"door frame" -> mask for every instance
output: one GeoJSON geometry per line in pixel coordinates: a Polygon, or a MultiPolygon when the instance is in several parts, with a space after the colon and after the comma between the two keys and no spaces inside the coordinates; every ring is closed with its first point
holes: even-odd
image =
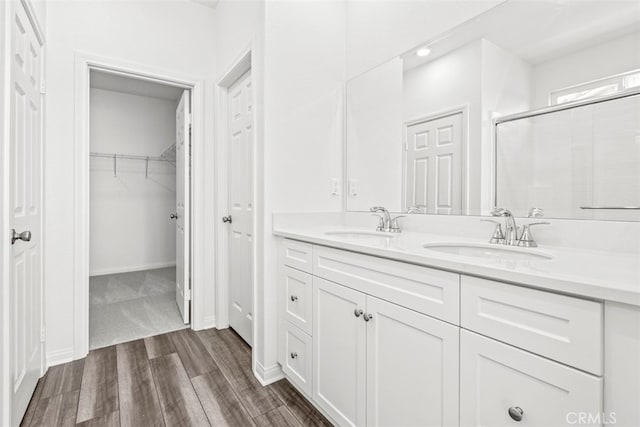
{"type": "MultiPolygon", "coordinates": [[[[229,327],[229,234],[226,225],[222,223],[221,218],[228,214],[229,204],[229,188],[228,169],[229,148],[228,97],[230,87],[249,70],[254,71],[253,62],[253,45],[243,50],[241,54],[221,76],[216,83],[217,134],[216,157],[217,178],[215,232],[217,236],[216,255],[216,328],[221,329],[229,327]]],[[[252,202],[254,207],[252,220],[254,236],[251,252],[254,263],[252,282],[252,301],[253,325],[252,329],[254,349],[257,343],[259,324],[257,313],[257,273],[259,269],[257,251],[261,228],[257,222],[261,206],[258,196],[259,192],[257,184],[258,172],[257,166],[259,150],[257,146],[259,127],[257,122],[256,77],[252,72],[253,102],[253,163],[251,167],[253,171],[253,198],[252,202]]]]}
{"type": "Polygon", "coordinates": [[[190,194],[191,198],[190,229],[191,235],[190,246],[191,308],[191,329],[202,329],[204,324],[204,283],[203,276],[204,258],[203,254],[204,242],[204,139],[205,118],[204,113],[205,83],[199,78],[154,67],[105,57],[76,50],[75,60],[74,99],[75,103],[74,156],[73,160],[74,182],[74,231],[73,235],[74,247],[74,261],[73,276],[74,298],[73,306],[74,324],[73,359],[85,358],[89,350],[89,285],[90,201],[89,170],[90,134],[89,117],[90,71],[95,70],[157,82],[191,90],[191,113],[192,121],[190,194]]]}
{"type": "Polygon", "coordinates": [[[469,107],[468,103],[463,105],[440,111],[423,116],[408,120],[403,123],[402,152],[402,182],[401,205],[401,210],[404,211],[406,204],[406,189],[407,171],[406,158],[408,139],[408,128],[414,125],[458,114],[462,115],[461,119],[462,125],[461,133],[462,137],[462,163],[461,168],[463,175],[461,180],[462,186],[462,204],[461,208],[462,214],[466,214],[468,205],[468,192],[469,188],[468,181],[469,177],[468,162],[469,152],[468,154],[469,128],[469,115],[468,113],[469,107]]]}

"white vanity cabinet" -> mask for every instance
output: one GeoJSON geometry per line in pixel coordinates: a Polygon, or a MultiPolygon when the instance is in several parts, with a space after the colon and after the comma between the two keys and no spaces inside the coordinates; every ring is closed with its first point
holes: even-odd
{"type": "Polygon", "coordinates": [[[314,404],[340,426],[537,426],[544,427],[585,423],[585,417],[602,415],[607,409],[603,392],[604,316],[602,302],[573,297],[333,248],[283,239],[280,261],[282,348],[279,360],[288,379],[312,400],[314,404]]]}
{"type": "Polygon", "coordinates": [[[389,302],[314,276],[314,326],[313,341],[314,353],[313,400],[341,425],[367,426],[454,426],[458,425],[458,328],[454,326],[389,302]]]}

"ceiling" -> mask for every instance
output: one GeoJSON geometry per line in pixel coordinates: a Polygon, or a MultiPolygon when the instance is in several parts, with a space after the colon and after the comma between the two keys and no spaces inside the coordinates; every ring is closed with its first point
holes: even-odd
{"type": "Polygon", "coordinates": [[[179,100],[184,90],[183,88],[171,86],[150,81],[132,77],[124,76],[117,74],[92,70],[90,76],[90,87],[100,89],[114,91],[129,94],[175,101],[179,100]]]}
{"type": "Polygon", "coordinates": [[[433,52],[426,58],[416,58],[414,49],[403,56],[406,69],[431,61],[472,41],[484,38],[511,52],[533,65],[539,64],[581,49],[634,32],[640,31],[640,2],[633,0],[598,0],[594,1],[574,0],[539,1],[514,0],[502,4],[469,21],[462,24],[451,31],[425,43],[433,52]]]}

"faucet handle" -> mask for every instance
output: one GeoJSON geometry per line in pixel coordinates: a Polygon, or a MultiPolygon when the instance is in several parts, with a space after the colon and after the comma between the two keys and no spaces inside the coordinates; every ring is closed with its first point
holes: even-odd
{"type": "Polygon", "coordinates": [[[528,213],[528,217],[531,218],[539,218],[544,216],[544,212],[543,209],[535,207],[533,207],[529,209],[528,213]]]}
{"type": "Polygon", "coordinates": [[[518,241],[518,246],[527,247],[534,247],[534,248],[538,246],[532,234],[531,229],[532,226],[541,225],[549,225],[551,222],[536,222],[532,223],[523,225],[522,229],[522,233],[518,241]]]}
{"type": "Polygon", "coordinates": [[[398,233],[401,232],[401,229],[397,221],[398,219],[406,217],[406,215],[400,215],[391,219],[390,224],[389,231],[392,232],[398,233]]]}
{"type": "Polygon", "coordinates": [[[379,221],[377,226],[376,231],[385,231],[385,228],[384,217],[385,216],[374,213],[373,212],[372,216],[378,217],[379,221]]]}
{"type": "Polygon", "coordinates": [[[504,233],[502,229],[502,225],[500,222],[490,219],[482,219],[479,221],[487,222],[491,222],[496,224],[493,235],[489,241],[489,243],[492,243],[501,244],[505,242],[505,237],[504,233]]]}

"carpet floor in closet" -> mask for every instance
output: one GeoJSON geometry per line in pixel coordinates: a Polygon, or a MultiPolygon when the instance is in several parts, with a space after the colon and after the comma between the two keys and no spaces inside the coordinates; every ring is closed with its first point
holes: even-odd
{"type": "Polygon", "coordinates": [[[89,292],[89,323],[90,349],[94,349],[177,330],[187,327],[183,322],[175,300],[176,276],[176,267],[113,274],[90,277],[89,292]]]}

